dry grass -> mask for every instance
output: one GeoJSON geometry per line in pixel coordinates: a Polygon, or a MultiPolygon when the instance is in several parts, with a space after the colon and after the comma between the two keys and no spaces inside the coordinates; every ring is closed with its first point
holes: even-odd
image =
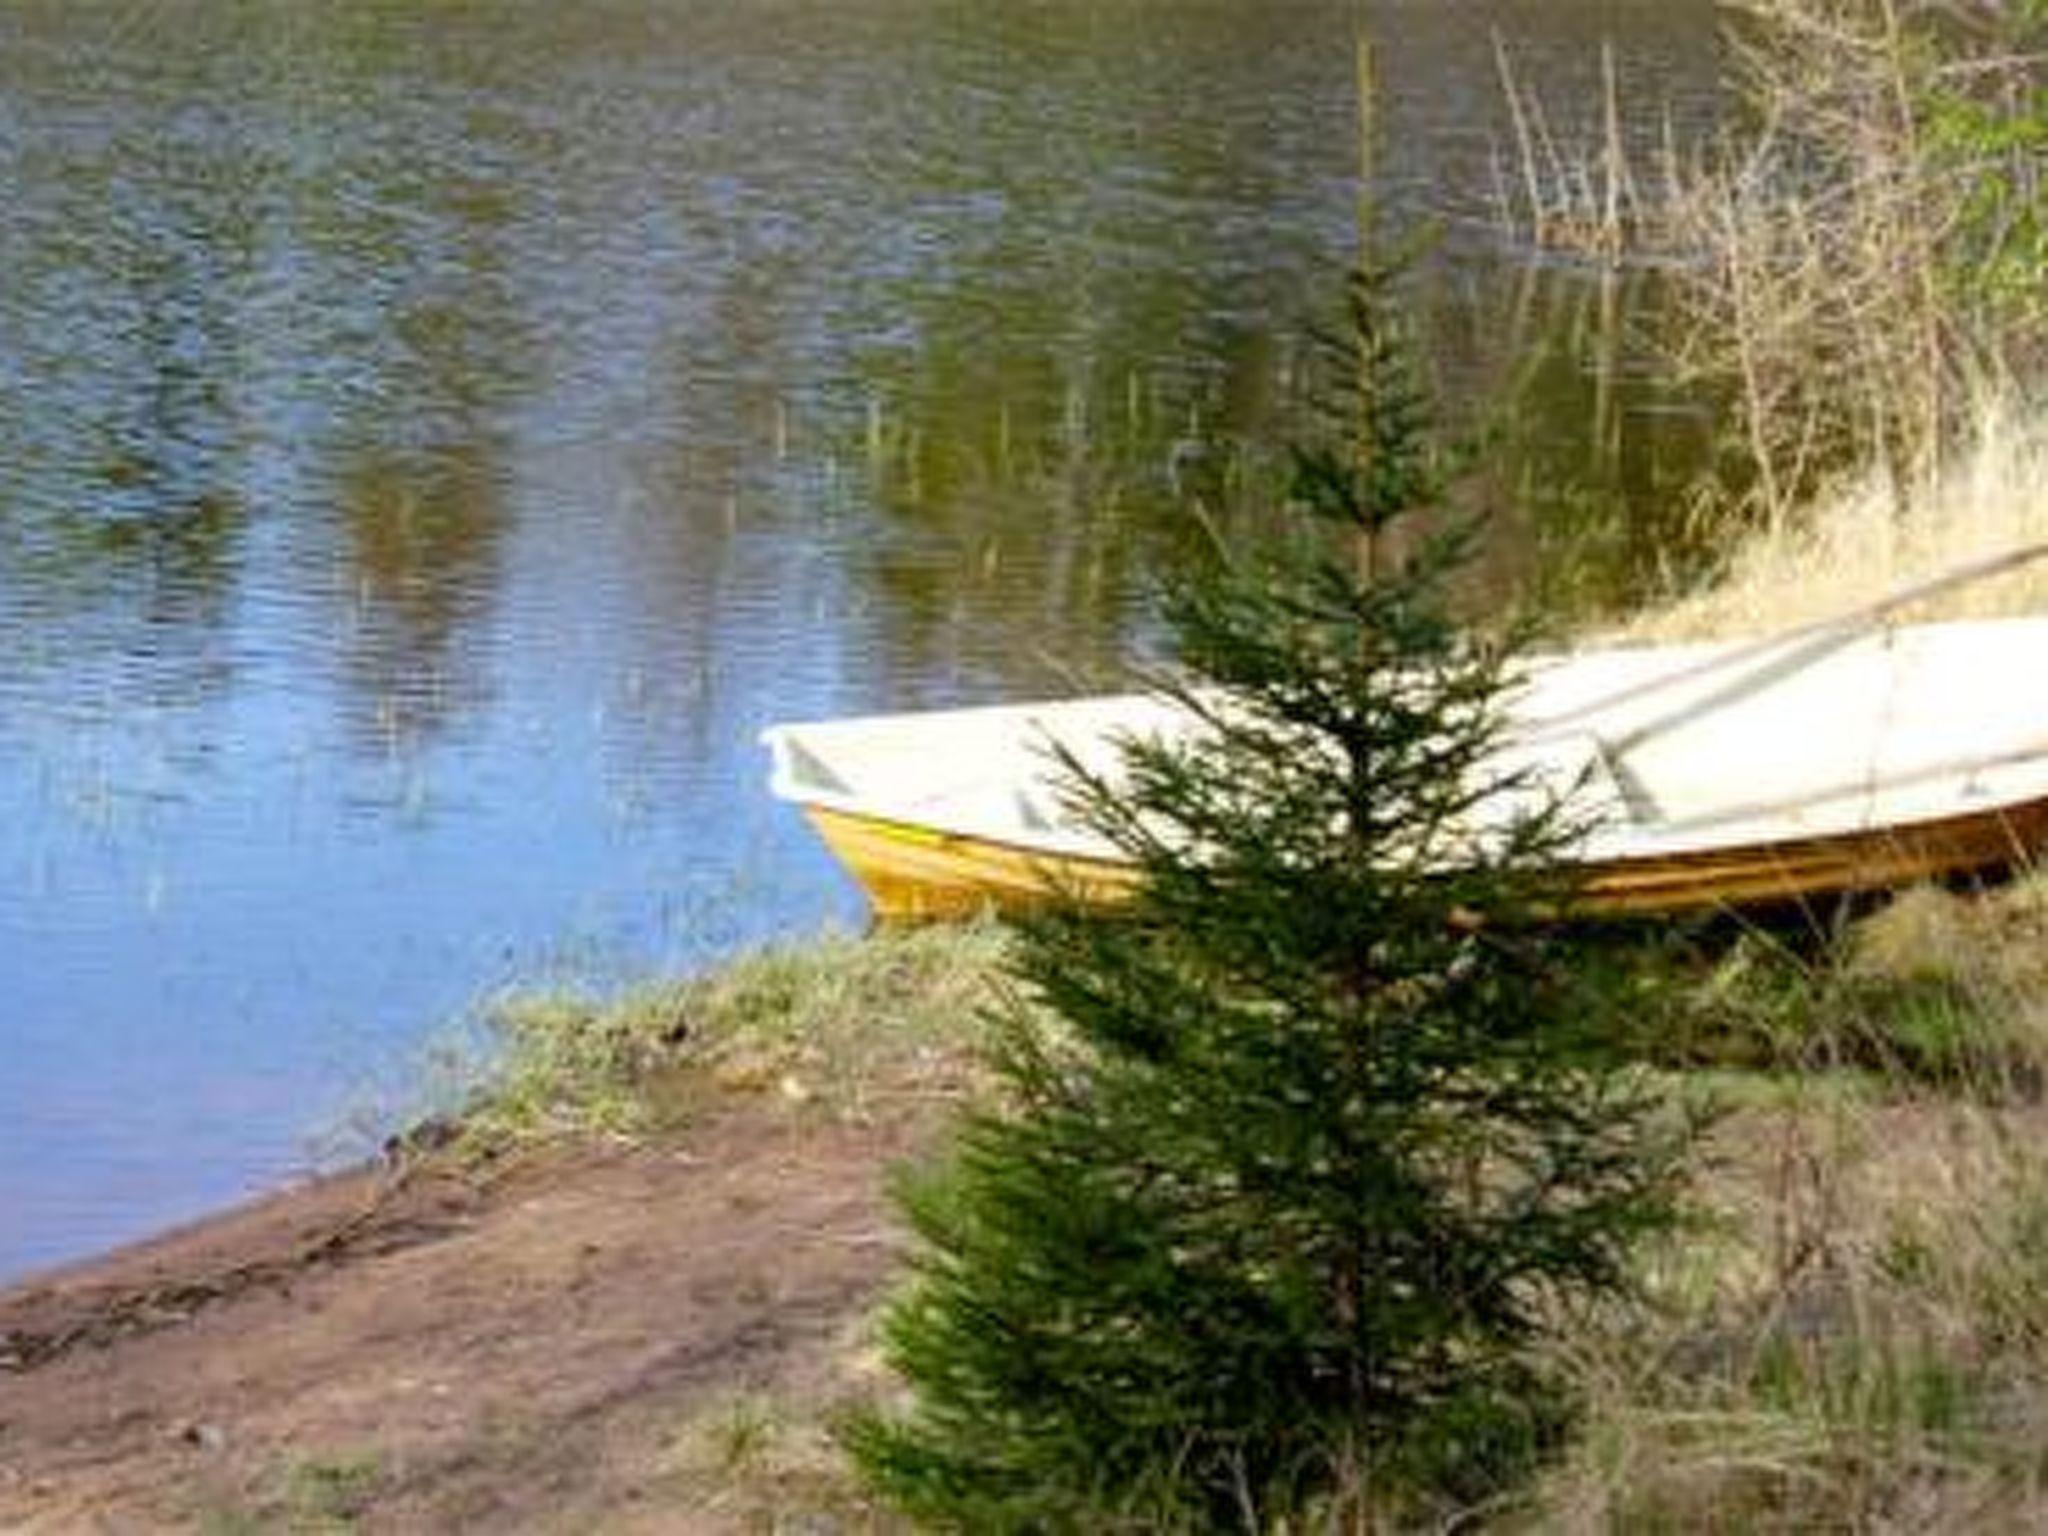
{"type": "Polygon", "coordinates": [[[1567,1341],[1567,1358],[1591,1405],[1583,1437],[1539,1489],[1533,1507],[1544,1530],[2032,1529],[2048,1512],[2043,1446],[2048,1443],[2048,1232],[2048,1111],[1988,1109],[1930,1095],[1870,1099],[1806,1086],[1728,1120],[1701,1189],[1712,1226],[1661,1258],[1650,1306],[1604,1319],[1567,1341]]]}
{"type": "Polygon", "coordinates": [[[1681,959],[1675,1002],[1650,1034],[1652,1052],[1668,1067],[1761,1073],[1800,1085],[1831,1083],[1907,1096],[1935,1091],[1961,1103],[2010,1107],[2036,1102],[2048,1088],[2048,878],[2036,876],[1975,896],[1924,887],[1903,892],[1882,908],[1831,936],[1750,929],[1706,958],[1681,959]]]}
{"type": "Polygon", "coordinates": [[[1950,1530],[2038,1528],[2048,1515],[2048,1199],[2048,882],[2033,879],[1981,898],[1913,891],[1812,955],[1779,950],[1777,974],[1741,944],[1700,985],[1697,1003],[1748,1020],[1765,1073],[1722,1080],[1733,1107],[1697,1174],[1703,1224],[1653,1257],[1647,1303],[1581,1322],[1559,1347],[1590,1408],[1582,1437],[1509,1523],[1559,1531],[1950,1530]]]}
{"type": "MultiPolygon", "coordinates": [[[[2001,403],[1982,406],[1969,447],[1903,490],[1888,472],[1872,472],[1822,499],[1798,518],[1779,522],[1740,543],[1713,585],[1648,609],[1623,627],[1630,639],[1664,640],[1757,634],[1851,611],[1890,591],[1984,557],[2048,541],[2048,414],[2001,403]]],[[[1983,617],[2048,610],[2048,559],[2005,575],[1951,590],[1909,611],[1912,618],[1983,617]]]]}
{"type": "Polygon", "coordinates": [[[672,1507],[690,1509],[697,1530],[761,1532],[810,1531],[878,1535],[912,1530],[907,1522],[881,1506],[862,1485],[836,1439],[835,1425],[846,1412],[870,1404],[889,1387],[865,1323],[856,1336],[837,1341],[823,1381],[807,1383],[804,1389],[742,1392],[710,1405],[679,1425],[656,1481],[660,1498],[672,1507]]]}

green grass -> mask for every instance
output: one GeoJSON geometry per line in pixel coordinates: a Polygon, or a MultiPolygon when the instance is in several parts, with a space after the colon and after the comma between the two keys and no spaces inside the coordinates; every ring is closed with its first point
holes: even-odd
{"type": "Polygon", "coordinates": [[[1862,1076],[1881,1091],[1906,1082],[1983,1102],[2038,1098],[2048,1073],[2048,881],[2025,880],[1975,897],[1925,888],[1904,892],[1877,910],[1833,930],[1748,928],[1719,932],[1695,943],[1664,941],[1661,953],[1679,983],[1647,1024],[1645,1049],[1668,1066],[1691,1070],[1713,1068],[1842,1082],[1862,1076]]]}
{"type": "Polygon", "coordinates": [[[371,1448],[296,1456],[269,1469],[247,1503],[209,1505],[195,1512],[196,1528],[206,1536],[257,1536],[261,1533],[290,1532],[297,1536],[322,1536],[357,1531],[388,1472],[382,1455],[371,1448]]]}
{"type": "Polygon", "coordinates": [[[880,933],[866,938],[835,935],[749,953],[704,976],[652,984],[610,997],[552,993],[515,993],[497,1001],[489,1020],[501,1048],[461,1116],[461,1144],[473,1153],[561,1135],[659,1133],[729,1096],[757,1096],[853,1120],[958,1097],[973,1079],[971,1047],[1000,968],[1003,934],[992,923],[880,933]]]}
{"type": "Polygon", "coordinates": [[[305,1458],[295,1462],[285,1471],[283,1501],[288,1528],[297,1531],[353,1529],[385,1474],[382,1459],[374,1450],[305,1458]]]}

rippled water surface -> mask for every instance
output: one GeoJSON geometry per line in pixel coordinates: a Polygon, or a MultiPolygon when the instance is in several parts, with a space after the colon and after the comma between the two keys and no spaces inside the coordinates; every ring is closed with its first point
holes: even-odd
{"type": "MultiPolygon", "coordinates": [[[[1177,444],[1271,426],[1303,317],[1328,298],[1353,232],[1355,121],[1350,0],[593,0],[125,0],[0,3],[0,1120],[0,1274],[21,1272],[197,1212],[302,1168],[319,1131],[399,1099],[425,1039],[489,988],[537,976],[619,977],[860,914],[857,900],[790,815],[767,802],[755,733],[770,720],[1061,691],[1100,676],[1136,642],[1177,444]]],[[[1386,195],[1437,223],[1438,370],[1455,397],[1525,374],[1514,472],[1556,520],[1598,501],[1623,564],[1698,431],[1582,344],[1603,303],[1582,277],[1525,269],[1488,228],[1499,111],[1488,31],[1498,26],[1564,118],[1589,119],[1601,36],[1613,36],[1642,134],[1711,116],[1718,50],[1706,0],[1390,0],[1367,7],[1382,57],[1386,195]]]]}

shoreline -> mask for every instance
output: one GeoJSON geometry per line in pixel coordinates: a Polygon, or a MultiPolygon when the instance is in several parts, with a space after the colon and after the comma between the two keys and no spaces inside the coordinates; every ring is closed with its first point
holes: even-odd
{"type": "Polygon", "coordinates": [[[887,1389],[869,1327],[906,1242],[887,1192],[889,1168],[928,1149],[971,1077],[969,1044],[1003,939],[995,929],[972,927],[866,939],[828,934],[604,1001],[538,995],[507,1008],[501,1068],[456,1126],[433,1120],[362,1165],[310,1178],[149,1237],[0,1287],[0,1531],[350,1529],[740,1531],[845,1518],[861,1529],[893,1529],[852,1484],[828,1430],[835,1411],[887,1389]]]}
{"type": "Polygon", "coordinates": [[[900,1241],[884,1199],[885,1168],[919,1142],[914,1126],[849,1125],[762,1099],[735,1103],[684,1131],[633,1143],[581,1136],[515,1154],[480,1172],[439,1154],[322,1177],[0,1290],[0,1433],[0,1528],[55,1531],[108,1520],[159,1528],[263,1528],[328,1519],[410,1528],[542,1529],[589,1523],[648,1530],[743,1529],[748,1521],[710,1514],[675,1457],[679,1432],[761,1392],[829,1402],[855,1390],[865,1320],[893,1268],[900,1241]]]}
{"type": "MultiPolygon", "coordinates": [[[[262,1283],[256,1275],[241,1276],[252,1253],[263,1251],[266,1270],[318,1262],[313,1251],[346,1244],[350,1219],[373,1211],[392,1172],[369,1160],[346,1168],[308,1175],[114,1245],[0,1280],[0,1380],[36,1368],[53,1354],[48,1343],[67,1331],[67,1316],[104,1305],[117,1293],[199,1283],[187,1278],[222,1262],[246,1284],[262,1283]]],[[[224,1288],[192,1299],[202,1305],[230,1293],[224,1288]]],[[[74,1346],[60,1342],[55,1353],[74,1346]]]]}
{"type": "MultiPolygon", "coordinates": [[[[894,1393],[874,1325],[909,1244],[887,1192],[891,1166],[929,1151],[973,1082],[977,1008],[1003,953],[999,931],[967,928],[815,941],[604,1004],[545,998],[513,1013],[506,1072],[456,1136],[438,1124],[379,1160],[308,1181],[0,1290],[0,1460],[0,1530],[167,1529],[215,1533],[291,1529],[696,1532],[904,1529],[864,1494],[831,1435],[840,1414],[894,1393]]],[[[1802,959],[1743,936],[1690,958],[1664,1049],[1644,1063],[1713,1097],[1718,1122],[1695,1172],[1704,1224],[1648,1266],[1644,1304],[1581,1320],[1563,1341],[1588,1402],[1581,1433],[1527,1493],[1532,1519],[1700,1529],[1742,1512],[1929,1514],[1928,1528],[2016,1528],[2048,1515],[2029,1451],[2037,1394],[2012,1395],[2048,1361],[2048,1298],[2033,1282],[2048,1191],[2047,883],[2032,880],[1974,897],[1925,890],[1900,896],[1802,959]],[[1785,1434],[1782,1470],[1758,1482],[1744,1425],[1785,1434]],[[1942,1396],[1887,1398],[1891,1383],[1924,1379],[1942,1396]]]]}

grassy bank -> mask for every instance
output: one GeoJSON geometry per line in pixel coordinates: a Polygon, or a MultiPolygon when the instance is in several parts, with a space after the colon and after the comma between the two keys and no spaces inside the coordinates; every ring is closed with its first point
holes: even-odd
{"type": "Polygon", "coordinates": [[[971,1085],[974,1069],[969,1045],[978,1013],[1000,970],[1001,931],[979,924],[866,938],[838,934],[749,954],[703,976],[652,983],[604,1000],[571,993],[516,993],[497,1002],[490,1021],[503,1044],[485,1084],[459,1119],[458,1149],[469,1156],[491,1156],[561,1135],[646,1136],[672,1131],[731,1095],[766,1096],[818,1113],[858,1122],[949,1104],[971,1085]]]}
{"type": "Polygon", "coordinates": [[[1669,1065],[1705,1076],[1728,1111],[1696,1173],[1703,1224],[1651,1260],[1647,1304],[1568,1328],[1560,1342],[1589,1407],[1585,1433],[1512,1523],[1547,1529],[2016,1529],[2044,1517],[2042,1437],[2048,1345],[2048,1113],[2040,1098],[2048,1041],[2043,986],[2048,887],[2033,879],[1976,899],[1918,890],[1826,939],[1746,934],[1702,965],[1684,990],[1669,1065]]]}
{"type": "MultiPolygon", "coordinates": [[[[1919,890],[1832,933],[1717,930],[1671,952],[1679,985],[1647,1048],[1674,1079],[1705,1087],[1726,1111],[1695,1173],[1701,1222],[1648,1256],[1642,1302],[1565,1322],[1552,1345],[1586,1407],[1582,1433],[1526,1498],[1476,1514],[1501,1529],[1979,1528],[2021,1526],[2048,1516],[2048,1392],[2048,1057],[2048,880],[2031,880],[1976,898],[1919,890]]],[[[504,1014],[508,1052],[498,1086],[469,1120],[463,1145],[481,1157],[564,1136],[668,1137],[736,1094],[769,1098],[793,1115],[851,1122],[945,1113],[974,1086],[979,1004],[1001,983],[1002,930],[973,926],[818,941],[745,957],[713,975],[600,1004],[554,997],[517,1001],[504,1014]]],[[[893,1528],[859,1493],[834,1450],[829,1425],[853,1401],[892,1390],[864,1333],[841,1341],[825,1399],[734,1391],[679,1432],[671,1486],[690,1502],[766,1529],[815,1513],[861,1530],[893,1528]]]]}

